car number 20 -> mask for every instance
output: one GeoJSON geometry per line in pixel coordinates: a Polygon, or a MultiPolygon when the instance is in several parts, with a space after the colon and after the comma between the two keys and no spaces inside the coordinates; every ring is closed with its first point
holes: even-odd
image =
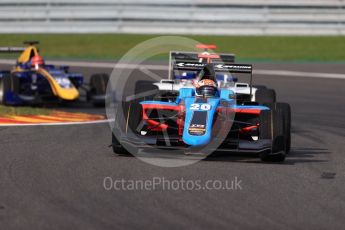
{"type": "Polygon", "coordinates": [[[209,111],[211,109],[211,105],[207,104],[191,104],[191,105],[190,109],[192,110],[196,110],[209,111]]]}

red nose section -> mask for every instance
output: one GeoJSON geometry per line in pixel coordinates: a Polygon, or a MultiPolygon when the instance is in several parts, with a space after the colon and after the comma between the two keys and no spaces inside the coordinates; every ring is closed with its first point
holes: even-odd
{"type": "Polygon", "coordinates": [[[213,59],[218,59],[221,57],[219,55],[213,54],[202,54],[198,55],[198,58],[213,59]]]}
{"type": "Polygon", "coordinates": [[[217,46],[212,44],[206,45],[208,44],[199,44],[195,46],[197,47],[195,48],[202,49],[206,49],[204,50],[212,49],[213,50],[217,48],[217,46]]]}
{"type": "Polygon", "coordinates": [[[31,60],[32,66],[40,65],[44,65],[44,61],[42,57],[40,56],[34,56],[34,58],[33,56],[31,60]]]}

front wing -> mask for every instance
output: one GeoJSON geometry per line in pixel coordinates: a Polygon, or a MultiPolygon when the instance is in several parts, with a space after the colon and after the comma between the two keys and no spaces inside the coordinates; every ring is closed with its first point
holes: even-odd
{"type": "MultiPolygon", "coordinates": [[[[183,105],[174,103],[156,102],[146,102],[141,103],[142,109],[142,118],[139,132],[140,138],[132,138],[128,135],[121,137],[121,142],[131,146],[135,146],[139,148],[149,148],[152,146],[157,146],[162,149],[170,149],[183,150],[190,147],[182,141],[184,118],[183,114],[185,110],[183,105]]],[[[259,153],[261,152],[270,150],[273,142],[269,139],[259,139],[259,125],[256,118],[253,122],[246,122],[242,120],[235,120],[244,117],[258,118],[263,110],[269,110],[269,108],[264,106],[236,106],[234,110],[236,114],[233,127],[223,142],[215,149],[211,149],[212,151],[241,152],[259,153]]]]}

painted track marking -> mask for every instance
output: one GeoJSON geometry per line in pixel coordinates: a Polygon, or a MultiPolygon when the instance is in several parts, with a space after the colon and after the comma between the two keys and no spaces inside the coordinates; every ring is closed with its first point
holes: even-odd
{"type": "Polygon", "coordinates": [[[0,124],[0,127],[24,127],[41,126],[64,126],[81,125],[85,125],[98,124],[102,124],[112,122],[114,122],[114,120],[101,120],[97,121],[81,122],[70,122],[52,123],[47,123],[29,124],[0,124]]]}

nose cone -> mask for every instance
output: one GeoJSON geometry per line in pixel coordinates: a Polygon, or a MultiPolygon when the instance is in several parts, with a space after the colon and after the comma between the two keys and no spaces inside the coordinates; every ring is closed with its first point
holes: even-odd
{"type": "Polygon", "coordinates": [[[202,146],[206,145],[210,143],[211,137],[210,133],[206,133],[205,135],[200,136],[188,135],[184,135],[183,140],[185,144],[195,147],[202,146]]]}
{"type": "Polygon", "coordinates": [[[79,95],[79,91],[75,88],[63,89],[60,87],[58,90],[58,95],[61,99],[68,100],[72,101],[78,99],[79,95]]]}
{"type": "Polygon", "coordinates": [[[50,73],[43,69],[39,69],[38,72],[39,73],[43,75],[48,81],[55,95],[60,98],[64,100],[68,100],[70,101],[78,99],[79,95],[79,91],[72,85],[68,88],[65,88],[61,87],[61,86],[50,73]]]}
{"type": "Polygon", "coordinates": [[[185,101],[186,110],[186,114],[182,139],[188,145],[196,147],[206,145],[210,143],[212,135],[212,129],[214,116],[217,110],[219,102],[219,98],[204,98],[200,99],[196,98],[186,98],[185,101]]]}

